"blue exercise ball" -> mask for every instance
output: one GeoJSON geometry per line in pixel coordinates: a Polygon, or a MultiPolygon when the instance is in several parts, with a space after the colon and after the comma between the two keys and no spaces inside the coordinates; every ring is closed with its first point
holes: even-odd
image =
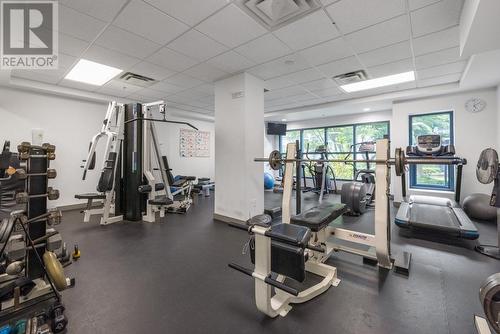
{"type": "Polygon", "coordinates": [[[274,187],[275,182],[274,177],[271,173],[264,173],[264,188],[267,189],[273,189],[274,187]]]}

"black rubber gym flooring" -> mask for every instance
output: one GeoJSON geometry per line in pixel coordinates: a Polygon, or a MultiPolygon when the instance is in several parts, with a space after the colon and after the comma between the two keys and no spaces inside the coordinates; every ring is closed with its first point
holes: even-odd
{"type": "MultiPolygon", "coordinates": [[[[227,267],[227,263],[232,262],[250,266],[248,255],[242,255],[242,247],[248,237],[247,233],[212,220],[213,198],[200,198],[198,202],[186,215],[168,215],[159,223],[123,222],[104,227],[99,226],[96,218],[87,224],[82,222],[82,214],[76,211],[64,212],[64,220],[59,229],[68,245],[78,244],[82,253],[81,259],[67,268],[67,273],[77,278],[76,287],[62,293],[69,320],[69,333],[280,333],[474,333],[473,314],[483,314],[478,298],[479,285],[488,275],[500,271],[500,263],[471,250],[473,244],[449,245],[399,236],[397,227],[393,226],[392,251],[404,249],[413,254],[409,278],[368,265],[363,265],[360,256],[340,254],[329,260],[329,264],[336,266],[341,283],[309,302],[295,306],[285,318],[269,319],[255,308],[253,279],[227,267]]],[[[373,210],[358,218],[345,218],[345,225],[358,231],[373,232],[373,210]]],[[[480,223],[481,241],[494,244],[496,228],[494,223],[480,223]]],[[[271,207],[280,201],[279,195],[266,193],[266,206],[271,207]]],[[[309,194],[304,200],[305,207],[315,204],[315,194],[309,194]]],[[[337,201],[339,197],[331,195],[329,200],[337,201]]]]}

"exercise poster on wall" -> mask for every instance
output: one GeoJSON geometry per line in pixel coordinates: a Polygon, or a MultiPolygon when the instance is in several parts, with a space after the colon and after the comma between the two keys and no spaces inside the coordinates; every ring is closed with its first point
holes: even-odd
{"type": "Polygon", "coordinates": [[[180,137],[179,141],[180,145],[180,157],[210,157],[210,132],[206,131],[198,131],[187,129],[180,129],[180,137]]]}

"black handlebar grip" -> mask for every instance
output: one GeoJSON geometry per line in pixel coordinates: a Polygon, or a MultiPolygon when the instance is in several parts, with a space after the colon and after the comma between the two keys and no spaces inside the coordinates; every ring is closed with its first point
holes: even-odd
{"type": "Polygon", "coordinates": [[[264,281],[268,284],[274,286],[274,287],[284,291],[294,296],[298,296],[299,292],[298,290],[291,287],[283,283],[273,279],[269,277],[266,277],[264,281]]]}
{"type": "Polygon", "coordinates": [[[253,272],[252,270],[244,267],[237,264],[231,263],[230,263],[227,265],[231,268],[241,272],[247,275],[252,276],[253,272]]]}

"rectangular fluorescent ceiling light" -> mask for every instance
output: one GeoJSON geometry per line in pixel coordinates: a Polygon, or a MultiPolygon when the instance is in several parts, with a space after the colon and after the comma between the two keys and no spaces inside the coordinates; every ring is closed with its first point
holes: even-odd
{"type": "Polygon", "coordinates": [[[103,85],[123,71],[120,69],[98,63],[84,59],[80,59],[77,63],[66,76],[65,79],[81,82],[92,85],[101,86],[103,85]]]}
{"type": "Polygon", "coordinates": [[[348,93],[355,92],[377,88],[408,82],[415,80],[415,75],[413,71],[406,72],[382,77],[374,79],[366,80],[340,86],[344,91],[348,93]]]}

